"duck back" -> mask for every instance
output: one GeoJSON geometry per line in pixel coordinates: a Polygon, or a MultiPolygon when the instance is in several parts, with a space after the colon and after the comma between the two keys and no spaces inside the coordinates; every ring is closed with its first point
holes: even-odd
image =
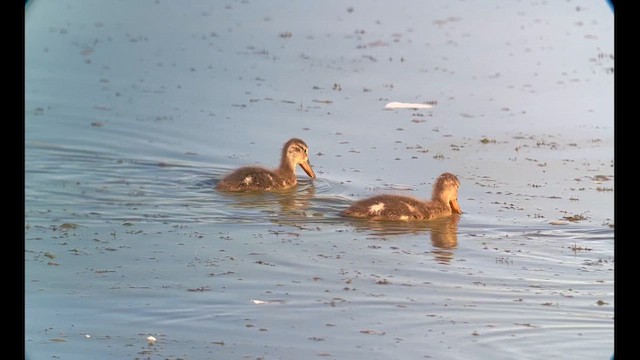
{"type": "Polygon", "coordinates": [[[374,220],[421,220],[434,218],[441,214],[446,215],[451,214],[450,210],[446,205],[438,202],[426,202],[412,197],[395,195],[379,195],[356,202],[341,213],[344,216],[360,218],[368,218],[374,220]]]}
{"type": "Polygon", "coordinates": [[[233,191],[264,190],[285,189],[293,186],[297,184],[297,180],[295,176],[291,178],[285,178],[273,171],[259,167],[245,167],[236,170],[224,178],[216,185],[216,189],[220,190],[233,191]]]}

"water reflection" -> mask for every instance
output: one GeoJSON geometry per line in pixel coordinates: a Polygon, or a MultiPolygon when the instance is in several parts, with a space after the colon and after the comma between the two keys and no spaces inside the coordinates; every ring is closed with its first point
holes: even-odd
{"type": "Polygon", "coordinates": [[[228,192],[217,192],[230,208],[240,210],[259,211],[270,216],[276,216],[282,219],[300,218],[307,217],[307,211],[316,193],[316,188],[312,182],[300,183],[298,186],[291,189],[267,192],[242,192],[238,193],[228,192]]]}
{"type": "Polygon", "coordinates": [[[420,234],[428,231],[430,235],[431,244],[434,249],[431,251],[435,258],[436,262],[443,264],[450,264],[454,256],[454,251],[457,247],[457,239],[458,225],[460,218],[459,213],[452,216],[429,221],[403,222],[379,221],[365,221],[355,220],[353,223],[358,230],[366,232],[374,236],[384,237],[388,236],[412,234],[420,234]]]}
{"type": "Polygon", "coordinates": [[[310,204],[316,193],[316,188],[312,182],[299,185],[295,193],[290,196],[281,196],[277,199],[280,206],[280,213],[288,217],[292,216],[297,217],[301,216],[306,217],[306,210],[309,208],[310,204]]]}
{"type": "Polygon", "coordinates": [[[435,248],[432,252],[434,255],[437,262],[443,264],[449,264],[453,259],[454,251],[457,247],[457,236],[458,224],[460,217],[459,213],[443,219],[434,220],[430,225],[430,230],[432,246],[435,248]]]}

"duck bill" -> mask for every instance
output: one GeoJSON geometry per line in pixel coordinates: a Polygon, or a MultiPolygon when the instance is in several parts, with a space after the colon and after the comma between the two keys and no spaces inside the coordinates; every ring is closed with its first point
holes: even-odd
{"type": "Polygon", "coordinates": [[[301,168],[304,170],[307,175],[313,179],[317,178],[316,177],[316,176],[309,162],[310,161],[306,161],[302,163],[300,163],[301,168]]]}
{"type": "Polygon", "coordinates": [[[462,213],[462,212],[459,205],[457,201],[457,199],[450,201],[450,205],[453,213],[463,214],[462,213]]]}

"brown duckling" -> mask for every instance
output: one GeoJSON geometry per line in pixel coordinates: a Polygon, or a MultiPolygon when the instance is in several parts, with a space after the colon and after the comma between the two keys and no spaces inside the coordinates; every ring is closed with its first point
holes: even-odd
{"type": "Polygon", "coordinates": [[[310,164],[308,154],[308,147],[303,140],[292,138],[284,144],[282,152],[281,162],[279,168],[272,170],[257,166],[243,167],[232,172],[226,176],[216,185],[216,189],[227,191],[265,191],[287,189],[294,187],[297,183],[297,177],[295,171],[296,165],[300,165],[307,175],[313,179],[316,176],[310,164]]]}
{"type": "Polygon", "coordinates": [[[357,218],[367,218],[373,220],[426,220],[448,216],[454,213],[462,213],[457,200],[460,183],[456,176],[450,173],[443,173],[436,180],[433,186],[431,201],[425,201],[407,196],[395,195],[379,195],[358,201],[345,210],[340,215],[357,218]]]}

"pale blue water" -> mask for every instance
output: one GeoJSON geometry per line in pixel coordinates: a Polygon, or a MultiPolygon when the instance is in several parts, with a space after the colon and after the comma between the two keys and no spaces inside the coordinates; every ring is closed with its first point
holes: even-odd
{"type": "Polygon", "coordinates": [[[613,352],[614,283],[613,72],[613,15],[606,2],[441,2],[379,1],[321,2],[193,1],[188,4],[167,2],[34,1],[26,9],[25,268],[25,348],[29,358],[181,359],[236,358],[292,359],[309,358],[416,359],[609,358],[613,352]],[[464,215],[428,224],[381,225],[347,220],[336,215],[353,201],[382,191],[428,197],[433,179],[446,170],[456,174],[462,182],[459,200],[464,215]],[[212,185],[232,168],[252,164],[276,167],[282,144],[293,136],[306,140],[318,179],[311,181],[299,170],[300,185],[290,192],[258,195],[219,194],[212,185]],[[382,110],[389,101],[437,103],[429,110],[382,110]]]}

